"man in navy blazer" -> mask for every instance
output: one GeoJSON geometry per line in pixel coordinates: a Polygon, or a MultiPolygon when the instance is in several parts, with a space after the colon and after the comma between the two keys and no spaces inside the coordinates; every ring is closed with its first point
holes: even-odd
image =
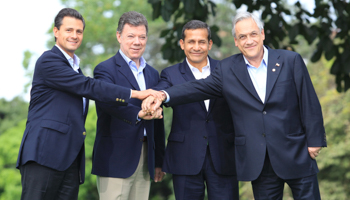
{"type": "MultiPolygon", "coordinates": [[[[317,177],[318,169],[315,159],[318,155],[321,148],[326,146],[326,139],[321,108],[306,67],[301,56],[297,53],[285,50],[274,50],[263,45],[264,35],[263,24],[260,19],[248,12],[242,12],[237,14],[233,20],[233,34],[236,46],[240,49],[241,54],[237,54],[220,61],[215,70],[207,79],[190,82],[164,90],[171,100],[167,103],[171,106],[203,100],[209,98],[224,97],[229,105],[234,125],[235,135],[235,151],[236,167],[238,180],[247,181],[252,181],[253,192],[255,199],[282,199],[284,183],[288,184],[292,190],[294,199],[320,199],[320,195],[317,177]]],[[[153,98],[145,100],[144,109],[149,109],[152,101],[156,106],[161,103],[153,98]]],[[[164,100],[167,95],[163,92],[155,92],[154,95],[164,100]]]]}
{"type": "MultiPolygon", "coordinates": [[[[141,101],[134,99],[129,101],[128,105],[124,107],[118,107],[97,101],[96,104],[96,109],[98,117],[97,124],[97,132],[94,146],[92,174],[97,175],[97,188],[99,193],[100,199],[107,200],[117,199],[140,200],[148,200],[150,188],[150,178],[154,179],[156,182],[161,181],[163,176],[162,167],[165,145],[165,140],[163,119],[159,119],[146,121],[143,119],[149,119],[158,118],[161,114],[162,109],[159,109],[156,116],[150,116],[141,110],[141,101]]],[[[109,83],[129,88],[133,90],[143,90],[155,86],[159,80],[159,74],[157,70],[148,65],[142,55],[145,51],[147,39],[148,25],[146,18],[141,14],[135,11],[131,11],[123,14],[119,20],[117,32],[116,36],[120,45],[120,49],[116,55],[97,65],[94,71],[95,78],[109,83]]]]}
{"type": "MultiPolygon", "coordinates": [[[[238,182],[236,177],[234,149],[234,132],[231,115],[226,101],[222,98],[213,99],[181,105],[173,106],[173,114],[171,130],[166,149],[163,166],[163,171],[172,174],[174,190],[176,199],[186,200],[203,200],[205,195],[205,185],[207,188],[208,199],[216,200],[223,199],[228,200],[239,199],[238,182]]],[[[186,59],[182,62],[164,69],[161,73],[161,81],[154,89],[161,90],[193,80],[205,78],[214,70],[218,62],[208,56],[208,52],[211,48],[212,44],[210,27],[205,23],[197,20],[192,20],[185,24],[182,30],[182,38],[179,42],[182,49],[186,55],[186,59]]]]}
{"type": "Polygon", "coordinates": [[[22,194],[21,199],[27,200],[78,199],[79,184],[84,182],[85,170],[85,163],[84,140],[86,136],[84,125],[88,109],[88,98],[108,103],[114,107],[127,105],[131,98],[137,97],[141,99],[145,97],[146,92],[131,91],[127,87],[122,87],[85,77],[79,68],[79,59],[74,53],[82,42],[85,25],[83,17],[75,9],[65,8],[60,11],[55,18],[55,26],[53,30],[55,37],[56,44],[51,50],[44,52],[36,62],[31,92],[31,97],[26,127],[18,155],[17,166],[20,170],[22,177],[22,194]]]}

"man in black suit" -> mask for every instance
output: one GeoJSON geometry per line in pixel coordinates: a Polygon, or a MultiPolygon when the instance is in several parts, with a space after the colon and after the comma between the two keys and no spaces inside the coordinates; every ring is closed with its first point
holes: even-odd
{"type": "MultiPolygon", "coordinates": [[[[79,184],[84,183],[85,165],[84,140],[86,136],[84,125],[88,108],[88,99],[98,100],[116,106],[128,105],[130,97],[144,99],[150,91],[133,91],[129,89],[89,78],[84,76],[79,68],[79,59],[74,53],[82,42],[85,23],[80,13],[73,9],[65,8],[58,13],[55,19],[55,27],[53,28],[56,44],[52,49],[43,53],[37,61],[32,84],[31,97],[26,127],[18,155],[17,166],[20,170],[22,177],[22,200],[59,199],[72,200],[78,198],[79,184]]],[[[155,117],[160,117],[159,111],[155,117]]]]}
{"type": "MultiPolygon", "coordinates": [[[[238,183],[236,176],[234,148],[234,132],[231,115],[228,105],[224,98],[214,98],[188,104],[173,106],[173,114],[171,130],[169,136],[163,166],[163,171],[172,174],[175,197],[182,200],[203,200],[205,195],[205,188],[207,188],[208,200],[215,200],[221,199],[230,200],[239,200],[238,183]]],[[[212,46],[211,33],[209,26],[204,22],[197,20],[191,20],[185,24],[182,30],[182,38],[179,43],[186,56],[183,62],[171,66],[163,70],[161,74],[161,81],[154,89],[161,90],[193,80],[205,78],[215,69],[218,61],[209,57],[208,53],[212,46]]]]}

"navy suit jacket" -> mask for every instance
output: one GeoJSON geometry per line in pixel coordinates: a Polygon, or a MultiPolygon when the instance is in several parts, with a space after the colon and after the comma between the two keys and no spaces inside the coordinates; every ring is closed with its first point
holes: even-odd
{"type": "MultiPolygon", "coordinates": [[[[148,147],[148,167],[151,178],[154,178],[154,167],[162,167],[165,145],[163,119],[157,120],[142,120],[137,123],[137,117],[140,110],[142,101],[135,99],[130,99],[128,105],[124,107],[116,107],[100,102],[96,102],[96,109],[98,117],[97,124],[97,132],[94,146],[92,174],[108,177],[123,178],[130,177],[135,171],[139,162],[143,142],[142,141],[144,134],[144,129],[146,127],[148,147]]],[[[119,52],[116,55],[97,65],[94,71],[94,77],[99,80],[137,90],[141,90],[130,68],[119,52]]],[[[156,85],[159,80],[159,74],[157,70],[148,65],[144,68],[143,72],[145,79],[146,89],[156,85]]]]}
{"type": "Polygon", "coordinates": [[[34,161],[41,165],[46,166],[61,171],[66,170],[73,162],[77,157],[80,168],[80,182],[84,183],[85,168],[84,141],[86,134],[84,126],[88,108],[87,104],[85,108],[85,113],[83,113],[83,102],[82,97],[92,99],[107,102],[113,105],[126,105],[130,97],[130,89],[125,88],[86,77],[81,73],[77,73],[73,70],[68,61],[60,50],[55,46],[49,51],[44,52],[36,62],[31,91],[31,97],[26,127],[21,144],[17,162],[17,168],[29,161],[34,161]]]}
{"type": "MultiPolygon", "coordinates": [[[[227,102],[222,98],[210,99],[209,109],[207,112],[204,101],[197,102],[174,106],[172,107],[173,111],[172,125],[166,149],[163,166],[163,171],[173,174],[182,175],[194,175],[199,173],[202,168],[206,156],[207,146],[209,144],[210,153],[214,167],[217,173],[224,175],[235,175],[234,136],[234,131],[231,116],[227,102]]],[[[161,73],[161,82],[153,89],[161,90],[193,80],[196,80],[185,59],[183,62],[164,69],[161,73]]],[[[218,61],[210,58],[210,70],[213,71],[218,61]]]]}
{"type": "Polygon", "coordinates": [[[308,147],[321,147],[326,146],[326,141],[321,108],[306,67],[300,55],[294,52],[283,50],[275,50],[268,48],[267,82],[265,104],[260,100],[248,73],[242,54],[237,54],[220,61],[214,72],[207,79],[194,81],[164,90],[170,94],[170,106],[217,97],[224,97],[228,102],[232,116],[235,133],[235,149],[237,176],[238,180],[247,181],[255,180],[261,173],[266,153],[268,151],[271,164],[277,175],[284,179],[294,179],[309,176],[318,172],[317,162],[309,157],[308,147]]]}

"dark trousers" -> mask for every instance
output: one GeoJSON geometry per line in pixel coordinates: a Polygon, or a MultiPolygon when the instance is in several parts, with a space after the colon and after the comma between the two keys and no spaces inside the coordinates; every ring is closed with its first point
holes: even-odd
{"type": "Polygon", "coordinates": [[[321,200],[320,195],[318,182],[317,178],[317,174],[306,177],[295,179],[287,179],[287,180],[279,178],[274,171],[271,165],[268,154],[266,156],[262,172],[258,178],[252,182],[254,197],[257,200],[281,200],[283,197],[283,192],[285,183],[287,183],[292,190],[293,198],[296,200],[321,200]]]}
{"type": "Polygon", "coordinates": [[[76,159],[71,166],[67,170],[63,171],[59,171],[40,165],[35,162],[29,162],[24,165],[20,166],[21,179],[22,185],[22,191],[21,200],[78,200],[79,182],[79,172],[78,163],[76,159]]]}
{"type": "Polygon", "coordinates": [[[223,175],[217,174],[214,168],[210,154],[209,149],[207,147],[206,157],[202,169],[199,174],[195,175],[173,175],[173,183],[176,200],[203,200],[205,195],[205,183],[207,188],[208,198],[210,200],[239,200],[239,189],[238,182],[236,176],[223,175]]]}

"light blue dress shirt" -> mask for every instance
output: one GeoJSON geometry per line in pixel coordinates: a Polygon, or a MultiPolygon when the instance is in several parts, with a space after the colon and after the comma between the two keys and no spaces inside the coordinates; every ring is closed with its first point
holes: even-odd
{"type": "MultiPolygon", "coordinates": [[[[56,44],[55,45],[63,54],[69,62],[72,68],[75,72],[79,73],[79,67],[80,61],[79,57],[74,54],[74,57],[73,58],[69,55],[56,44]]],[[[87,98],[82,97],[83,101],[83,113],[85,113],[86,99],[87,98]]]]}
{"type": "Polygon", "coordinates": [[[251,65],[245,57],[243,56],[244,59],[251,79],[255,88],[255,89],[259,96],[262,102],[265,103],[266,88],[267,78],[267,71],[268,55],[268,51],[266,47],[265,46],[263,47],[264,51],[263,58],[259,67],[257,68],[251,65]]]}
{"type": "MultiPolygon", "coordinates": [[[[129,58],[120,50],[119,51],[119,52],[130,68],[137,82],[140,89],[141,90],[146,90],[145,78],[144,77],[143,71],[146,66],[146,62],[144,58],[141,55],[140,61],[140,65],[137,69],[136,63],[129,58]]],[[[144,129],[144,136],[146,136],[146,129],[144,129]]],[[[137,118],[138,120],[138,115],[137,118]]]]}

